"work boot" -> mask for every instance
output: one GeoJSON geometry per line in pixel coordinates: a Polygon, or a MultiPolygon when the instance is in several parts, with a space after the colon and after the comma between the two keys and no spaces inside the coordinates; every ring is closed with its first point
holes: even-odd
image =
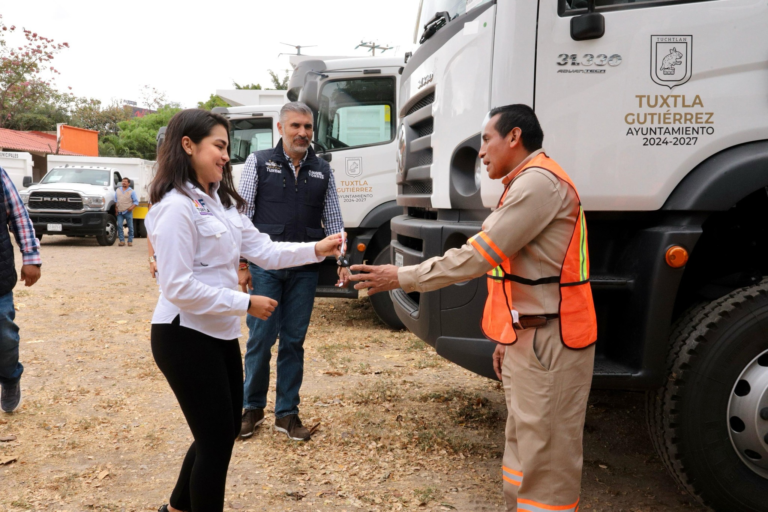
{"type": "Polygon", "coordinates": [[[131,241],[130,241],[128,242],[127,243],[128,247],[132,247],[132,245],[133,245],[131,241]]]}
{"type": "Polygon", "coordinates": [[[264,409],[246,409],[242,416],[240,436],[243,439],[251,437],[254,433],[256,428],[264,421],[264,409]]]}
{"type": "Polygon", "coordinates": [[[119,241],[118,244],[118,246],[125,246],[125,242],[123,241],[119,241]]]}
{"type": "Polygon", "coordinates": [[[276,419],[274,427],[276,431],[284,433],[292,440],[299,441],[306,441],[310,440],[310,433],[308,429],[303,426],[301,421],[297,414],[293,414],[280,418],[276,419]]]}
{"type": "Polygon", "coordinates": [[[5,413],[12,413],[19,409],[22,399],[20,381],[18,381],[14,384],[2,384],[2,391],[0,395],[0,406],[5,413]]]}

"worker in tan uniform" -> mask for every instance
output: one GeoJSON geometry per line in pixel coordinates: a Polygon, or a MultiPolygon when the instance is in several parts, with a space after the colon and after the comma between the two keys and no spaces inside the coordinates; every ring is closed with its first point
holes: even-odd
{"type": "Polygon", "coordinates": [[[590,285],[586,226],[578,194],[568,175],[542,149],[543,133],[533,110],[523,104],[492,109],[483,125],[480,155],[491,179],[501,179],[506,187],[497,207],[486,219],[480,232],[463,246],[412,267],[353,265],[355,288],[369,288],[369,294],[402,287],[406,292],[427,292],[487,274],[488,296],[481,325],[485,336],[498,343],[493,356],[494,370],[504,385],[507,408],[506,443],[501,474],[508,511],[549,512],[578,512],[582,466],[582,440],[587,401],[591,383],[597,330],[590,285]]]}

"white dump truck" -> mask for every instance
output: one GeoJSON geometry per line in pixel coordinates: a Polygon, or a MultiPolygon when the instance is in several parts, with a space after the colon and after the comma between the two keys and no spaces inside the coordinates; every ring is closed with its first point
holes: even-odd
{"type": "MultiPolygon", "coordinates": [[[[288,99],[304,101],[315,113],[315,148],[319,156],[327,160],[333,170],[346,230],[349,236],[348,249],[351,263],[370,262],[380,264],[389,262],[390,219],[403,212],[396,203],[395,162],[395,114],[397,110],[397,91],[404,58],[370,57],[328,60],[305,60],[298,64],[289,81],[288,99]]],[[[281,136],[276,129],[281,105],[220,108],[213,109],[228,118],[231,124],[231,158],[236,185],[247,156],[255,151],[274,147],[281,136]]],[[[358,292],[352,288],[341,289],[333,286],[337,279],[335,262],[329,259],[321,268],[317,296],[357,298],[358,292]]],[[[394,311],[391,300],[385,293],[371,296],[372,304],[378,316],[390,327],[403,328],[394,311]]]]}
{"type": "MultiPolygon", "coordinates": [[[[498,201],[503,186],[489,180],[478,157],[481,123],[490,108],[520,102],[532,106],[543,124],[545,149],[569,174],[578,188],[587,216],[593,290],[597,309],[598,335],[594,387],[645,390],[648,394],[647,417],[653,443],[677,482],[713,510],[732,512],[768,512],[768,265],[768,88],[768,39],[765,35],[768,3],[749,0],[707,1],[673,0],[542,0],[538,2],[423,0],[419,25],[420,45],[406,64],[400,82],[398,149],[398,204],[406,211],[392,221],[392,262],[412,265],[466,243],[498,201]]],[[[495,346],[481,334],[480,321],[486,296],[485,279],[478,279],[422,295],[393,291],[396,312],[405,325],[445,357],[482,375],[493,377],[491,355],[495,346]]]]}

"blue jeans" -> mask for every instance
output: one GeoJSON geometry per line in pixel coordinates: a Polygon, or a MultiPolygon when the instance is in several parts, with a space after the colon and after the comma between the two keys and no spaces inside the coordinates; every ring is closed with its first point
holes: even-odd
{"type": "Polygon", "coordinates": [[[6,385],[18,382],[23,372],[23,367],[19,360],[19,327],[14,323],[15,313],[13,301],[13,292],[8,293],[0,296],[0,384],[6,385]]]}
{"type": "Polygon", "coordinates": [[[126,212],[117,214],[117,228],[119,240],[122,242],[124,241],[124,234],[123,221],[127,222],[129,230],[128,241],[132,243],[134,236],[134,232],[133,215],[131,210],[126,212]]]}
{"type": "Polygon", "coordinates": [[[245,372],[243,409],[265,409],[269,385],[271,350],[279,332],[280,338],[277,357],[277,380],[275,417],[280,418],[292,414],[298,414],[299,392],[303,380],[304,352],[303,345],[310,320],[318,278],[318,272],[288,269],[278,270],[266,270],[249,263],[253,284],[252,295],[268,296],[278,302],[277,308],[266,321],[247,315],[249,334],[244,362],[245,372]]]}

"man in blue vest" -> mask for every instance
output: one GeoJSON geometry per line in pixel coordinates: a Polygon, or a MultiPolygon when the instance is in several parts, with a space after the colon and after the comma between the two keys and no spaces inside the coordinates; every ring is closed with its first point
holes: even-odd
{"type": "Polygon", "coordinates": [[[20,379],[24,368],[19,361],[19,327],[14,323],[15,315],[12,291],[18,280],[14,260],[14,253],[10,235],[12,230],[22,254],[21,277],[27,287],[34,285],[40,277],[41,260],[39,250],[39,244],[27,211],[12,181],[4,169],[0,168],[0,385],[2,389],[0,396],[0,406],[5,413],[15,412],[21,406],[21,392],[20,379]]]}
{"type": "MultiPolygon", "coordinates": [[[[310,145],[313,134],[313,113],[304,103],[294,102],[282,106],[278,128],[282,138],[274,149],[258,151],[249,156],[245,163],[239,186],[240,193],[247,203],[246,215],[250,217],[258,230],[269,235],[273,241],[296,242],[312,242],[343,231],[343,223],[333,173],[328,163],[317,157],[310,145]]],[[[310,433],[299,418],[299,392],[303,378],[303,345],[311,315],[318,278],[318,264],[280,270],[265,270],[255,265],[240,261],[240,282],[245,291],[250,284],[252,294],[270,297],[279,303],[270,319],[262,320],[248,315],[249,336],[245,358],[244,410],[240,437],[249,438],[263,421],[269,385],[271,350],[279,333],[275,411],[275,430],[284,433],[292,440],[309,441],[310,433]]],[[[339,284],[346,284],[349,274],[345,267],[339,270],[339,284]]]]}

